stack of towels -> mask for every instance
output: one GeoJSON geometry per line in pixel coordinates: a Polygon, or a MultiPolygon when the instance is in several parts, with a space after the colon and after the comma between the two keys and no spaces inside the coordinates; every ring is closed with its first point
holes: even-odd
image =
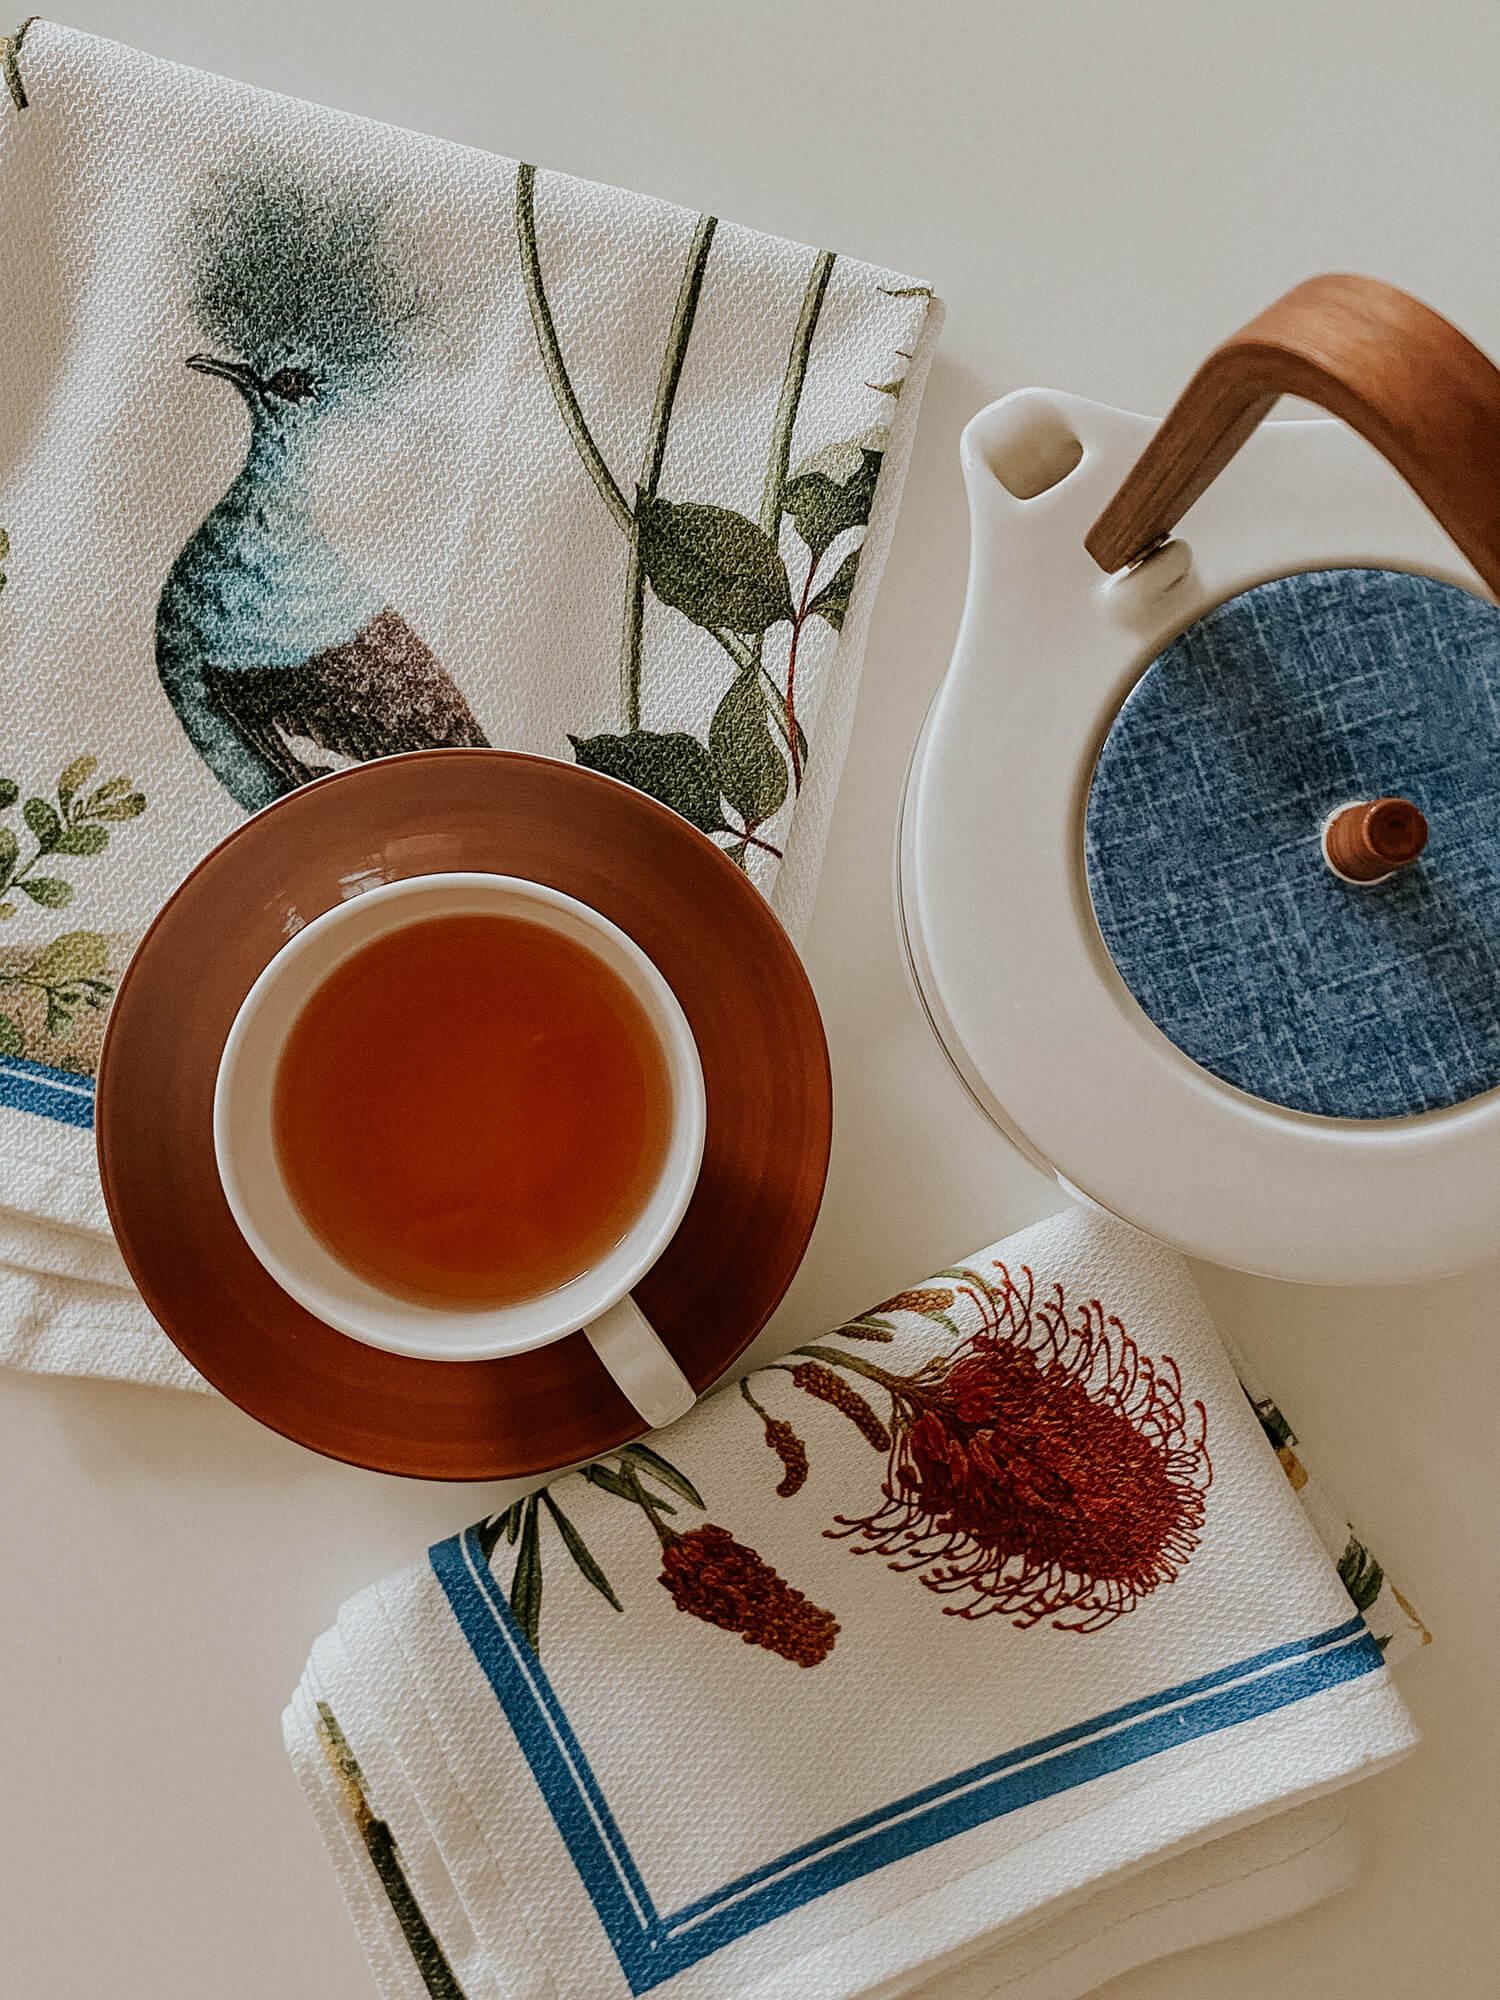
{"type": "Polygon", "coordinates": [[[351,1601],[317,1646],[285,1719],[286,1738],[386,2000],[595,2000],[660,1991],[673,2000],[846,2000],[920,1992],[934,2000],[1072,2000],[1130,1965],[1291,1913],[1349,1880],[1346,1789],[1407,1752],[1415,1734],[1388,1667],[1426,1635],[1347,1524],[1312,1493],[1275,1406],[1243,1390],[1178,1255],[1112,1221],[1075,1210],[991,1248],[718,1392],[674,1427],[517,1501],[351,1601]]]}

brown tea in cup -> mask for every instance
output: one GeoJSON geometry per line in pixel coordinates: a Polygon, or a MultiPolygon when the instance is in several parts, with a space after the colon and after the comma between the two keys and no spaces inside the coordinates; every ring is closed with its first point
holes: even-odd
{"type": "Polygon", "coordinates": [[[323,980],[291,1026],[275,1074],[273,1112],[276,1155],[288,1191],[307,1225],[342,1264],[388,1293],[453,1306],[504,1305],[550,1292],[596,1264],[631,1230],[662,1176],[674,1109],[667,1061],[646,1010],[621,977],[583,942],[541,923],[503,913],[449,914],[412,922],[358,949],[323,980]]]}

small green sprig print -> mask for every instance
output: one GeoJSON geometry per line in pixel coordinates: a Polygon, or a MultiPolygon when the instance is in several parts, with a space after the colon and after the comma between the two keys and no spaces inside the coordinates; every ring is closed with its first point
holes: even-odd
{"type": "MultiPolygon", "coordinates": [[[[38,864],[52,857],[95,857],[109,845],[111,824],[135,819],[146,810],[147,800],[127,777],[114,777],[85,792],[98,767],[98,758],[84,754],[68,764],[58,779],[56,807],[39,795],[26,798],[21,817],[36,846],[23,863],[20,839],[14,827],[0,824],[0,919],[14,918],[18,907],[11,894],[16,891],[43,908],[62,908],[72,900],[73,888],[69,880],[50,873],[37,874],[38,864]]],[[[0,777],[0,813],[8,812],[20,800],[21,787],[14,779],[0,777]]]]}
{"type": "MultiPolygon", "coordinates": [[[[93,783],[99,767],[97,757],[86,754],[73,759],[59,775],[54,802],[35,794],[21,804],[21,820],[33,849],[23,860],[21,835],[13,825],[0,823],[0,919],[14,919],[22,896],[44,910],[60,910],[73,900],[73,883],[55,871],[61,859],[97,858],[109,845],[113,827],[140,817],[148,803],[129,778],[120,776],[93,783]]],[[[98,931],[78,929],[60,933],[20,964],[0,970],[0,986],[29,997],[41,1013],[41,1032],[48,1044],[67,1041],[81,1014],[103,1010],[115,990],[109,976],[110,939],[98,931]]],[[[26,1029],[12,1013],[0,1011],[0,1055],[16,1057],[41,1053],[29,1046],[26,1029]]],[[[8,814],[21,800],[21,786],[13,779],[0,777],[0,815],[8,814]]]]}

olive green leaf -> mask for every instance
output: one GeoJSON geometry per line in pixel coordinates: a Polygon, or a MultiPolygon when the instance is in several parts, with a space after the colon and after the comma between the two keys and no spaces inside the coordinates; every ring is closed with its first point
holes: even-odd
{"type": "Polygon", "coordinates": [[[101,852],[108,846],[110,835],[106,826],[86,821],[64,826],[53,851],[68,855],[92,856],[101,852]]]}
{"type": "Polygon", "coordinates": [[[19,857],[19,844],[16,834],[8,827],[0,827],[0,889],[8,884],[19,857]]]}
{"type": "Polygon", "coordinates": [[[37,877],[18,881],[14,886],[40,906],[48,908],[61,908],[71,900],[73,893],[72,885],[59,878],[37,877]]]}
{"type": "Polygon", "coordinates": [[[534,1493],[524,1503],[524,1515],[517,1566],[512,1579],[509,1596],[510,1607],[534,1652],[539,1650],[539,1626],[542,1591],[542,1573],[539,1544],[538,1497],[534,1493]]]}
{"type": "Polygon", "coordinates": [[[602,1464],[593,1464],[582,1468],[582,1478],[614,1496],[635,1502],[635,1494],[629,1483],[616,1472],[602,1464]]]}
{"type": "Polygon", "coordinates": [[[753,667],[737,675],[719,703],[709,727],[709,748],[721,795],[749,828],[754,828],[773,816],[786,800],[789,784],[788,767],[768,725],[764,687],[753,667]]]}
{"type": "Polygon", "coordinates": [[[568,737],[579,765],[620,780],[666,804],[704,834],[730,830],[722,819],[719,784],[708,750],[686,732],[659,733],[639,729],[622,735],[602,734],[589,738],[568,737]]]}
{"type": "Polygon", "coordinates": [[[45,996],[46,1007],[45,1028],[47,1035],[53,1040],[64,1041],[69,1038],[75,1023],[75,1014],[66,997],[54,990],[48,989],[45,996]]]}
{"type": "Polygon", "coordinates": [[[899,398],[904,384],[904,378],[895,378],[885,382],[866,382],[864,386],[877,392],[899,398]]]}
{"type": "Polygon", "coordinates": [[[1379,1597],[1385,1574],[1379,1562],[1352,1533],[1337,1565],[1338,1575],[1355,1607],[1363,1614],[1379,1597]]]}
{"type": "Polygon", "coordinates": [[[706,1504],[699,1493],[685,1475],[649,1447],[639,1443],[632,1443],[622,1449],[620,1457],[633,1461],[693,1506],[703,1510],[706,1504]]]}
{"type": "Polygon", "coordinates": [[[0,810],[8,809],[15,804],[20,795],[20,786],[15,780],[8,778],[0,778],[0,810]]]}
{"type": "Polygon", "coordinates": [[[485,1560],[489,1561],[502,1535],[513,1545],[519,1530],[521,1516],[525,1500],[516,1502],[504,1512],[489,1517],[475,1527],[475,1534],[485,1560]]]}
{"type": "Polygon", "coordinates": [[[46,986],[64,986],[80,980],[97,978],[106,972],[109,948],[107,939],[102,933],[79,930],[61,935],[44,948],[25,970],[27,981],[46,986]]]}
{"type": "Polygon", "coordinates": [[[62,825],[57,813],[47,801],[34,796],[27,799],[23,808],[23,819],[37,841],[42,854],[54,851],[61,837],[62,825]]]}
{"type": "Polygon", "coordinates": [[[642,496],[637,509],[640,560],[656,596],[704,629],[759,634],[794,615],[786,567],[773,540],[746,516],[722,507],[642,496]]]}
{"type": "Polygon", "coordinates": [[[900,288],[876,287],[877,291],[883,295],[894,299],[923,298],[933,298],[932,287],[925,285],[912,285],[900,288]]]}
{"type": "Polygon", "coordinates": [[[858,466],[841,482],[822,470],[803,470],[787,481],[782,493],[783,510],[792,515],[797,532],[815,558],[819,560],[841,533],[868,522],[882,460],[881,452],[861,448],[858,466]]]}
{"type": "Polygon", "coordinates": [[[98,758],[85,753],[68,764],[60,776],[57,791],[60,806],[63,814],[67,814],[76,795],[98,769],[98,758]]]}
{"type": "Polygon", "coordinates": [[[9,1015],[0,1012],[0,1056],[16,1057],[24,1055],[26,1046],[24,1033],[18,1023],[9,1015]]]}
{"type": "Polygon", "coordinates": [[[885,423],[868,426],[857,437],[843,440],[817,448],[802,459],[793,470],[794,476],[823,473],[836,484],[845,484],[864,469],[863,456],[866,451],[883,454],[890,444],[890,429],[885,423]]]}
{"type": "Polygon", "coordinates": [[[577,1529],[564,1513],[547,1489],[542,1489],[541,1498],[555,1522],[565,1546],[582,1576],[619,1612],[623,1607],[602,1570],[588,1549],[577,1529]]]}
{"type": "Polygon", "coordinates": [[[821,617],[837,631],[841,631],[849,605],[858,571],[860,549],[856,546],[843,560],[831,581],[814,597],[808,607],[808,614],[821,617]]]}
{"type": "Polygon", "coordinates": [[[103,787],[91,797],[87,807],[90,816],[95,819],[116,822],[126,821],[135,818],[146,810],[147,802],[143,794],[136,792],[127,792],[124,796],[114,795],[102,797],[103,787]]]}

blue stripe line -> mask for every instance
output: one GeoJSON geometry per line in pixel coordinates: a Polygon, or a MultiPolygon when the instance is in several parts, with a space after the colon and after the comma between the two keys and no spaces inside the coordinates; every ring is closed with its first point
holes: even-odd
{"type": "Polygon", "coordinates": [[[503,1708],[634,1995],[643,1994],[748,1932],[879,1868],[1014,1811],[1177,1746],[1275,1710],[1381,1667],[1381,1654],[1359,1616],[1303,1641],[1284,1644],[1014,1749],[849,1823],[667,1916],[659,1915],[554,1690],[499,1591],[473,1530],[431,1550],[432,1565],[459,1623],[503,1708]]]}
{"type": "Polygon", "coordinates": [[[466,1530],[463,1539],[466,1568],[486,1598],[493,1618],[500,1624],[522,1680],[547,1717],[556,1738],[584,1792],[600,1834],[610,1848],[634,1904],[643,1912],[654,1910],[651,1899],[624,1836],[613,1817],[602,1790],[551,1683],[515,1619],[486,1558],[475,1529],[466,1530]]]}
{"type": "Polygon", "coordinates": [[[677,1913],[676,1921],[696,1915],[758,1881],[781,1874],[790,1864],[801,1864],[856,1835],[882,1827],[896,1814],[903,1814],[946,1799],[955,1792],[1113,1730],[1126,1721],[1183,1704],[1231,1682],[1239,1682],[1283,1662],[1305,1660],[1309,1654],[1366,1632],[1363,1619],[1358,1616],[1313,1638],[1276,1647],[1230,1667],[1178,1685],[1001,1754],[857,1819],[765,1866],[677,1913]]]}
{"type": "Polygon", "coordinates": [[[684,1950],[672,1972],[727,1945],[750,1930],[870,1872],[1032,1804],[1204,1736],[1270,1712],[1380,1667],[1380,1651],[1368,1634],[1363,1638],[1283,1666],[1237,1688],[1140,1720],[1111,1735],[1056,1753],[1035,1765],[1001,1775],[824,1854],[795,1873],[747,1891],[734,1903],[708,1911],[685,1936],[678,1930],[682,1917],[669,1920],[668,1933],[684,1950]]]}
{"type": "Polygon", "coordinates": [[[659,1921],[629,1851],[557,1698],[507,1605],[498,1594],[472,1529],[431,1549],[432,1567],[507,1716],[516,1727],[516,1738],[571,1856],[584,1875],[599,1920],[621,1960],[659,1921]],[[478,1580],[489,1576],[488,1591],[478,1580]]]}
{"type": "Polygon", "coordinates": [[[85,1129],[93,1128],[95,1087],[92,1079],[22,1058],[0,1056],[0,1104],[85,1129]]]}

